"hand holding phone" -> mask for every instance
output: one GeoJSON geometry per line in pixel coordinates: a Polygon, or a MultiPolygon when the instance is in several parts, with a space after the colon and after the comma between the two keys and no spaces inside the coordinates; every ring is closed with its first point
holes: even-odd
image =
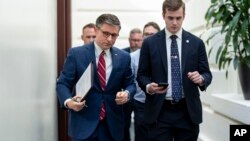
{"type": "Polygon", "coordinates": [[[167,83],[161,82],[157,84],[159,85],[157,86],[167,88],[169,84],[167,83]]]}

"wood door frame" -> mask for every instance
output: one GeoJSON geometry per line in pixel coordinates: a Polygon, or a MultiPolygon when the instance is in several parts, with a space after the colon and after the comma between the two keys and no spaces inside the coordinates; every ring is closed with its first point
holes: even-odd
{"type": "MultiPolygon", "coordinates": [[[[67,54],[68,49],[71,47],[71,0],[57,0],[57,76],[59,76],[61,70],[62,70],[65,58],[67,54]]],[[[58,141],[70,141],[70,139],[68,136],[68,117],[67,110],[62,109],[59,104],[59,102],[57,99],[57,106],[58,132],[58,141]]]]}

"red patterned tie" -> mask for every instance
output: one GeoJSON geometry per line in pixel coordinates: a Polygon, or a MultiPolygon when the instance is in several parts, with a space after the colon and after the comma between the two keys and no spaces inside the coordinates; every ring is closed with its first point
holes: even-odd
{"type": "MultiPolygon", "coordinates": [[[[101,87],[102,90],[104,91],[106,87],[106,65],[104,57],[105,53],[103,50],[102,52],[99,56],[98,67],[98,75],[101,87]]],[[[102,102],[101,106],[101,110],[100,114],[99,119],[102,120],[105,118],[105,112],[106,114],[105,107],[105,106],[103,102],[102,102]]]]}

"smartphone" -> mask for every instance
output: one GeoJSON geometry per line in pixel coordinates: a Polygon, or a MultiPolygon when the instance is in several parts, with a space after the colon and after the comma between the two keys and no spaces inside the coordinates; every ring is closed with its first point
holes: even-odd
{"type": "Polygon", "coordinates": [[[157,86],[167,88],[169,84],[167,83],[161,82],[157,84],[159,85],[157,86]]]}

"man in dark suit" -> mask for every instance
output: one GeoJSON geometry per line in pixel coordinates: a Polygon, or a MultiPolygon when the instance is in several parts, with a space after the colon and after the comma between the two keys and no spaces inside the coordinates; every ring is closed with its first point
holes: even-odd
{"type": "Polygon", "coordinates": [[[129,101],[129,96],[134,94],[136,90],[134,80],[134,76],[131,70],[130,63],[130,58],[129,54],[113,46],[119,34],[121,28],[119,19],[115,15],[109,14],[102,14],[97,18],[95,31],[96,33],[96,37],[94,42],[78,47],[71,48],[68,53],[62,72],[57,82],[57,93],[61,106],[69,110],[69,128],[68,132],[73,141],[123,141],[124,123],[124,114],[123,105],[129,101]],[[73,90],[75,85],[87,67],[93,61],[93,85],[92,87],[82,102],[76,102],[79,97],[74,95],[73,90]]]}
{"type": "Polygon", "coordinates": [[[181,28],[185,15],[185,5],[182,0],[164,0],[162,8],[163,17],[165,21],[166,27],[165,29],[145,39],[142,45],[139,62],[139,66],[137,76],[137,80],[139,85],[146,94],[145,111],[145,122],[150,126],[149,137],[151,141],[196,141],[199,133],[199,125],[202,121],[202,106],[201,104],[199,90],[204,91],[212,81],[212,75],[209,68],[205,46],[202,40],[181,28]],[[168,83],[169,87],[164,87],[157,85],[161,82],[168,83]]]}

